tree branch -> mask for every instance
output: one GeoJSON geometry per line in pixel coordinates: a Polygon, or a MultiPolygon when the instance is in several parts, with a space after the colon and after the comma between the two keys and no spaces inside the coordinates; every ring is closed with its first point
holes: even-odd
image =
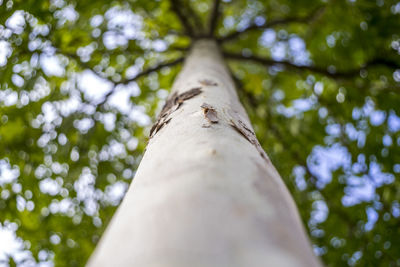
{"type": "Polygon", "coordinates": [[[324,11],[326,6],[322,6],[317,8],[307,16],[293,17],[284,18],[273,20],[270,21],[261,25],[257,24],[254,22],[251,24],[246,28],[240,31],[236,31],[229,34],[218,39],[219,42],[223,42],[230,41],[236,38],[245,33],[247,33],[254,30],[265,29],[271,28],[275,26],[288,24],[293,23],[307,23],[312,21],[319,17],[324,11]]]}
{"type": "Polygon", "coordinates": [[[379,65],[388,67],[394,69],[400,69],[400,64],[397,62],[389,59],[377,58],[373,59],[367,62],[360,68],[344,71],[331,72],[326,69],[321,67],[311,66],[297,65],[288,61],[277,61],[272,59],[264,58],[255,55],[249,56],[244,56],[238,53],[224,52],[223,54],[226,58],[235,60],[244,61],[252,61],[261,64],[265,66],[283,66],[289,69],[296,70],[304,71],[308,71],[321,74],[335,79],[342,78],[350,78],[359,75],[360,71],[370,67],[379,65]]]}
{"type": "Polygon", "coordinates": [[[172,61],[167,62],[163,62],[155,66],[154,66],[142,71],[132,78],[121,80],[123,81],[118,82],[118,84],[126,84],[130,82],[135,81],[143,76],[147,75],[151,73],[159,70],[165,67],[170,67],[178,64],[184,61],[184,57],[180,57],[172,61]]]}
{"type": "MultiPolygon", "coordinates": [[[[177,30],[175,29],[171,29],[171,26],[167,23],[154,16],[151,12],[146,12],[146,14],[150,19],[154,21],[157,26],[161,28],[159,29],[165,30],[167,35],[186,36],[187,36],[181,29],[177,30]]],[[[158,30],[157,32],[159,32],[158,30]]]]}
{"type": "Polygon", "coordinates": [[[220,16],[220,12],[219,7],[220,9],[220,4],[221,0],[214,0],[213,4],[213,8],[209,19],[209,29],[208,34],[211,38],[213,36],[216,29],[217,24],[219,16],[220,16]]]}
{"type": "Polygon", "coordinates": [[[233,72],[231,69],[229,69],[233,80],[235,84],[236,88],[237,91],[240,97],[243,96],[248,102],[251,106],[252,107],[257,107],[259,104],[255,96],[251,93],[246,90],[243,83],[242,82],[233,72]]]}
{"type": "Polygon", "coordinates": [[[204,35],[205,31],[204,26],[201,19],[193,9],[190,4],[190,2],[188,2],[187,5],[183,5],[183,3],[182,3],[185,13],[183,14],[187,17],[192,19],[194,24],[195,30],[197,29],[199,31],[194,32],[195,37],[204,35]]]}
{"type": "Polygon", "coordinates": [[[157,65],[144,70],[133,77],[128,79],[121,80],[121,81],[117,83],[113,82],[114,85],[112,89],[104,96],[103,100],[96,104],[96,106],[102,106],[115,91],[117,87],[117,85],[122,84],[127,84],[131,82],[135,81],[142,77],[147,75],[153,72],[160,70],[165,67],[170,67],[178,64],[184,61],[184,57],[181,57],[169,62],[164,62],[157,65]]]}
{"type": "Polygon", "coordinates": [[[172,11],[176,14],[180,21],[183,27],[186,34],[191,37],[194,37],[194,31],[191,24],[190,23],[187,16],[182,11],[182,2],[181,4],[180,0],[169,0],[170,2],[170,7],[172,11]]]}

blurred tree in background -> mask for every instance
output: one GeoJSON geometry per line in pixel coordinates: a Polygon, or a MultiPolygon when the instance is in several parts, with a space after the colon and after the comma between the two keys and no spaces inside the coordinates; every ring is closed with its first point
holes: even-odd
{"type": "Polygon", "coordinates": [[[317,253],[327,266],[400,266],[400,31],[400,2],[392,0],[259,0],[161,0],[157,1],[141,0],[0,0],[0,215],[1,231],[15,232],[18,237],[10,253],[10,244],[0,244],[0,265],[83,266],[122,198],[134,174],[145,147],[151,121],[163,103],[192,41],[201,38],[213,38],[218,40],[260,141],[285,181],[296,201],[317,253]]]}

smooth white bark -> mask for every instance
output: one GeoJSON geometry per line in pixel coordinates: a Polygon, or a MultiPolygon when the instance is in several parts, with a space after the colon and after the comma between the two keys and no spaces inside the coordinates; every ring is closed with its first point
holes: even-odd
{"type": "Polygon", "coordinates": [[[215,42],[208,40],[201,40],[196,42],[173,86],[173,92],[181,93],[199,87],[203,90],[200,94],[184,101],[177,109],[166,117],[170,120],[151,138],[132,184],[99,244],[88,265],[95,267],[105,266],[172,267],[234,267],[299,266],[310,267],[319,265],[306,236],[293,200],[276,170],[266,157],[262,157],[255,144],[251,142],[250,122],[236,94],[234,86],[215,42]],[[211,110],[211,120],[205,115],[211,110]],[[208,105],[211,109],[204,108],[204,103],[208,105]]]}

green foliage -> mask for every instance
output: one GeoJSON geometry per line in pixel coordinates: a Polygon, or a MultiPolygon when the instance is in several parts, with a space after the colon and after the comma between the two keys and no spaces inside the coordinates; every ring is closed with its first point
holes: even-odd
{"type": "Polygon", "coordinates": [[[10,266],[52,261],[57,266],[83,266],[112,216],[134,174],[145,148],[150,124],[180,68],[179,64],[195,38],[215,38],[220,44],[261,143],[285,181],[295,199],[316,251],[327,266],[400,266],[400,218],[400,117],[400,4],[395,1],[343,0],[315,0],[221,1],[213,13],[215,2],[203,0],[118,0],[114,1],[62,0],[0,0],[0,222],[4,229],[15,229],[27,253],[23,258],[12,255],[2,261],[10,266]],[[209,34],[210,13],[218,16],[215,34],[209,34]]]}

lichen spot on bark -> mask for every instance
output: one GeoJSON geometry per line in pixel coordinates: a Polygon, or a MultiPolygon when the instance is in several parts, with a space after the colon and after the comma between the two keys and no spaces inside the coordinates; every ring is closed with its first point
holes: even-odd
{"type": "Polygon", "coordinates": [[[218,118],[216,109],[210,105],[206,103],[203,103],[201,106],[201,107],[203,110],[204,115],[207,120],[211,123],[218,123],[219,119],[218,118]]]}
{"type": "Polygon", "coordinates": [[[203,79],[199,81],[200,84],[204,86],[216,86],[219,84],[211,80],[207,79],[203,79]]]}
{"type": "Polygon", "coordinates": [[[216,149],[212,148],[209,150],[209,154],[212,155],[216,155],[217,153],[216,149]]]}

